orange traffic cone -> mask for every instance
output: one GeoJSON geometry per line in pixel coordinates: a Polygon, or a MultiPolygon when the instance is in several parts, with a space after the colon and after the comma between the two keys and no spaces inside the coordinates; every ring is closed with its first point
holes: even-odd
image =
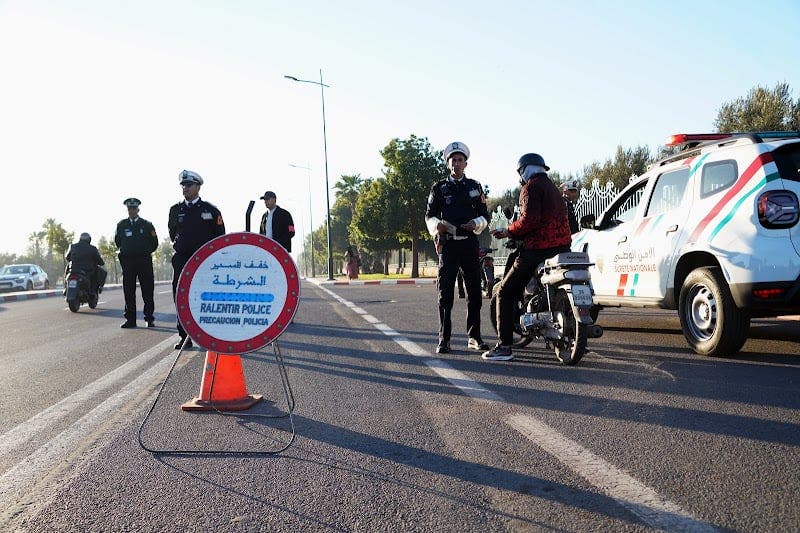
{"type": "Polygon", "coordinates": [[[240,355],[232,354],[222,354],[207,350],[204,374],[201,381],[200,395],[181,405],[181,409],[185,411],[206,411],[214,409],[225,411],[240,411],[248,409],[263,399],[263,395],[248,395],[240,355]],[[213,391],[211,386],[213,379],[213,391]]]}

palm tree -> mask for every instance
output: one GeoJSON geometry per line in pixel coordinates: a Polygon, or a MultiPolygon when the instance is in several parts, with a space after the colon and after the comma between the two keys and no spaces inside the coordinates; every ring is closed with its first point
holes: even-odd
{"type": "Polygon", "coordinates": [[[360,174],[355,174],[353,175],[342,175],[340,180],[334,185],[336,199],[343,198],[349,207],[351,212],[351,219],[355,214],[356,201],[361,188],[366,183],[360,176],[360,174]]]}

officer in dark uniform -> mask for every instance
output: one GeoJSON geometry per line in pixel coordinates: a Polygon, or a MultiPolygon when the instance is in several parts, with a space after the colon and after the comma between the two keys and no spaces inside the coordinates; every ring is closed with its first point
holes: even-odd
{"type": "Polygon", "coordinates": [[[437,353],[446,353],[450,352],[451,317],[454,295],[454,286],[459,269],[463,272],[467,296],[467,318],[468,348],[480,351],[488,348],[481,338],[480,327],[480,313],[482,302],[480,275],[478,235],[487,227],[489,219],[485,197],[480,183],[465,176],[464,171],[470,151],[464,143],[454,141],[446,147],[443,154],[451,173],[449,177],[434,184],[429,195],[426,213],[426,223],[429,231],[435,239],[439,256],[438,295],[440,326],[437,353]]]}
{"type": "Polygon", "coordinates": [[[123,274],[123,286],[125,301],[124,317],[126,321],[119,327],[124,328],[136,328],[136,283],[138,278],[144,303],[143,314],[147,327],[154,327],[154,278],[152,258],[151,254],[158,248],[158,238],[153,224],[138,215],[141,202],[136,198],[128,198],[122,203],[128,208],[128,217],[122,220],[116,225],[115,242],[120,251],[118,255],[123,274]]]}
{"type": "MultiPolygon", "coordinates": [[[[169,233],[175,253],[172,258],[173,272],[173,278],[172,287],[174,300],[181,271],[193,253],[209,241],[226,233],[221,213],[214,205],[200,199],[199,194],[200,187],[203,183],[202,177],[195,172],[184,170],[179,175],[179,180],[183,192],[184,200],[170,207],[168,225],[169,233]]],[[[176,350],[181,347],[187,335],[178,320],[177,329],[181,339],[175,346],[176,350]]],[[[193,346],[190,338],[186,342],[186,347],[193,346]]]]}

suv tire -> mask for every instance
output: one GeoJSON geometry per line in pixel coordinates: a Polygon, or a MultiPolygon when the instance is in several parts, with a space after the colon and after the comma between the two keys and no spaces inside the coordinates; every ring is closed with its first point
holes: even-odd
{"type": "Polygon", "coordinates": [[[719,268],[704,267],[693,270],[686,278],[680,292],[678,310],[683,333],[688,343],[696,353],[707,356],[721,357],[732,355],[740,350],[747,338],[750,325],[750,313],[737,307],[719,268]]]}

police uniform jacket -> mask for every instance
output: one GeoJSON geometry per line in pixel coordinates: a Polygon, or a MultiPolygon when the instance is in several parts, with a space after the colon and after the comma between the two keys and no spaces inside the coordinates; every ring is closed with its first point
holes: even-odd
{"type": "Polygon", "coordinates": [[[84,241],[80,241],[71,245],[69,250],[66,255],[66,260],[71,262],[71,270],[76,271],[83,270],[89,272],[94,272],[96,266],[105,264],[99,252],[98,248],[84,241]]]}
{"type": "Polygon", "coordinates": [[[184,200],[170,207],[168,224],[169,234],[176,254],[189,256],[207,242],[218,236],[225,235],[225,229],[221,213],[215,206],[208,202],[199,199],[196,203],[189,205],[184,200]]]}
{"type": "Polygon", "coordinates": [[[146,256],[151,254],[158,248],[158,240],[155,229],[152,223],[138,216],[134,222],[129,218],[122,219],[117,225],[115,236],[115,242],[119,249],[121,257],[129,257],[146,256]]]}
{"type": "Polygon", "coordinates": [[[571,245],[571,236],[566,206],[560,191],[545,173],[538,173],[522,186],[519,198],[520,217],[508,227],[508,233],[512,238],[522,241],[524,249],[537,250],[571,245]]]}
{"type": "MultiPolygon", "coordinates": [[[[276,205],[274,209],[272,220],[272,238],[284,247],[287,251],[291,251],[291,240],[295,234],[295,230],[291,214],[286,210],[276,205]]],[[[266,236],[266,222],[268,213],[264,213],[261,220],[259,233],[266,236]]]]}
{"type": "Polygon", "coordinates": [[[449,177],[434,184],[429,195],[426,214],[429,230],[433,236],[436,231],[435,227],[439,220],[444,220],[457,227],[455,236],[464,236],[475,237],[475,232],[462,229],[459,225],[467,223],[479,217],[483,217],[485,223],[477,224],[480,231],[488,225],[489,217],[485,197],[480,183],[475,180],[465,177],[459,180],[449,177]]]}

